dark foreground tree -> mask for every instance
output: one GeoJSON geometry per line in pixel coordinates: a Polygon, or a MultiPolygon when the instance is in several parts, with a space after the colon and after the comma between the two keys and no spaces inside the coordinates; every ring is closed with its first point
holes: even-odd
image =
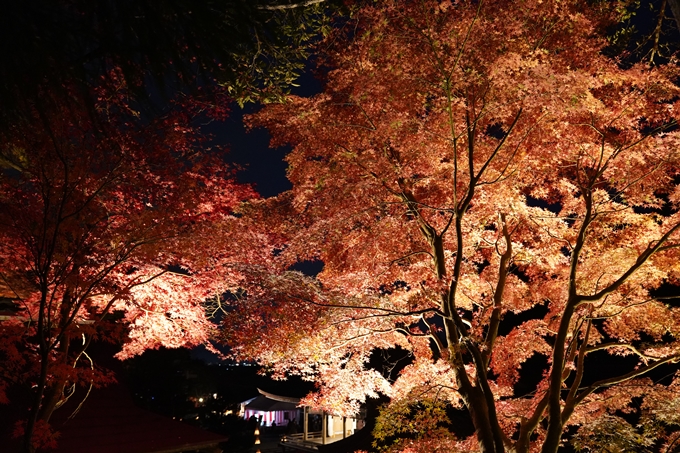
{"type": "Polygon", "coordinates": [[[291,98],[287,104],[271,106],[252,119],[272,132],[274,145],[293,144],[288,159],[293,191],[251,206],[253,222],[285,239],[275,255],[283,269],[303,260],[322,260],[324,269],[314,280],[293,272],[273,276],[263,272],[225,320],[225,335],[238,357],[255,358],[276,373],[297,372],[318,380],[321,390],[307,400],[336,413],[354,412],[365,396],[382,392],[392,397],[376,434],[396,441],[387,450],[410,451],[556,452],[569,431],[577,447],[599,452],[610,442],[620,450],[670,449],[678,426],[680,376],[672,374],[660,384],[650,378],[650,373],[680,360],[680,312],[675,301],[655,297],[657,287],[678,282],[680,236],[678,144],[676,67],[634,66],[625,70],[602,54],[605,27],[619,20],[611,3],[483,1],[385,1],[361,9],[344,38],[337,36],[328,57],[329,77],[326,92],[309,99],[291,98]],[[411,362],[391,382],[367,365],[375,350],[399,347],[411,353],[411,362]],[[446,405],[468,410],[476,435],[458,439],[447,426],[446,405]],[[598,360],[624,356],[604,374],[592,374],[598,360]],[[639,417],[639,427],[621,416],[627,412],[639,417]]]}
{"type": "Polygon", "coordinates": [[[210,147],[192,123],[195,118],[222,118],[226,111],[189,99],[155,120],[142,125],[127,122],[127,99],[122,88],[113,93],[102,91],[99,115],[109,124],[107,136],[101,135],[86,112],[71,109],[42,123],[36,110],[34,126],[14,127],[0,136],[0,274],[4,296],[14,299],[20,311],[0,323],[3,371],[0,386],[0,400],[6,402],[5,390],[13,384],[31,388],[32,398],[27,423],[17,428],[25,433],[25,449],[32,452],[42,440],[50,440],[48,423],[54,410],[70,397],[76,386],[100,385],[111,378],[87,356],[87,347],[93,339],[125,342],[120,358],[128,357],[149,348],[189,346],[207,343],[212,326],[202,302],[237,283],[237,272],[220,264],[233,252],[243,261],[249,258],[238,250],[239,244],[256,242],[240,236],[238,230],[228,233],[235,208],[241,200],[255,195],[250,188],[236,184],[220,149],[210,147]]]}

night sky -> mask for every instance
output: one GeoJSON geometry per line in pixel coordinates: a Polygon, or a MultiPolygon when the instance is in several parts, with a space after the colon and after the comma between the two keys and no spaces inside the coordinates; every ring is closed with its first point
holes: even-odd
{"type": "MultiPolygon", "coordinates": [[[[264,129],[260,128],[250,132],[246,131],[242,121],[244,115],[256,112],[261,109],[260,105],[248,104],[242,110],[235,102],[232,106],[232,113],[228,120],[222,123],[214,122],[205,126],[205,131],[215,136],[215,143],[228,146],[231,161],[243,169],[236,175],[239,182],[253,184],[260,195],[265,198],[277,195],[292,188],[286,177],[287,164],[283,160],[286,154],[291,149],[284,147],[275,149],[269,148],[269,133],[264,129]]],[[[293,87],[292,94],[306,97],[311,96],[322,91],[322,84],[307,70],[298,80],[299,87],[293,87]]]]}

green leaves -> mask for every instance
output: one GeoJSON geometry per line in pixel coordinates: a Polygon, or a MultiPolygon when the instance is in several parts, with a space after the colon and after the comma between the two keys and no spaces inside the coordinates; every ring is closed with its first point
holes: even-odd
{"type": "Polygon", "coordinates": [[[435,440],[443,449],[447,442],[453,438],[450,429],[451,421],[447,414],[447,405],[445,401],[434,399],[420,398],[410,399],[406,398],[382,405],[373,432],[374,441],[373,445],[379,452],[398,452],[417,445],[423,446],[428,441],[435,440]]]}
{"type": "Polygon", "coordinates": [[[596,418],[580,427],[570,442],[577,452],[600,452],[617,453],[636,452],[643,453],[655,451],[656,437],[649,426],[644,425],[634,426],[620,416],[606,414],[596,418]]]}

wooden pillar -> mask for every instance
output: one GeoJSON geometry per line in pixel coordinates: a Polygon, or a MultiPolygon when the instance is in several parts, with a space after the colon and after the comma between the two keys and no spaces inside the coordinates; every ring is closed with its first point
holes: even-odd
{"type": "Polygon", "coordinates": [[[322,410],[322,417],[321,415],[322,425],[322,444],[326,445],[327,427],[327,419],[326,412],[322,410]]]}
{"type": "Polygon", "coordinates": [[[347,431],[346,426],[346,422],[347,420],[345,416],[343,416],[342,425],[343,434],[342,436],[344,440],[346,437],[347,431]]]}
{"type": "Polygon", "coordinates": [[[306,441],[308,440],[308,420],[309,410],[308,406],[304,406],[303,409],[303,440],[306,441]]]}

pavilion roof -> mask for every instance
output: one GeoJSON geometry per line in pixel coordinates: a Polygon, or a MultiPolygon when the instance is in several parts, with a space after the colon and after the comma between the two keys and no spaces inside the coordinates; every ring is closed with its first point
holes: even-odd
{"type": "Polygon", "coordinates": [[[246,409],[256,410],[269,412],[270,411],[290,411],[295,410],[299,407],[300,399],[298,398],[281,396],[272,394],[264,391],[258,388],[260,395],[246,402],[246,409]]]}

